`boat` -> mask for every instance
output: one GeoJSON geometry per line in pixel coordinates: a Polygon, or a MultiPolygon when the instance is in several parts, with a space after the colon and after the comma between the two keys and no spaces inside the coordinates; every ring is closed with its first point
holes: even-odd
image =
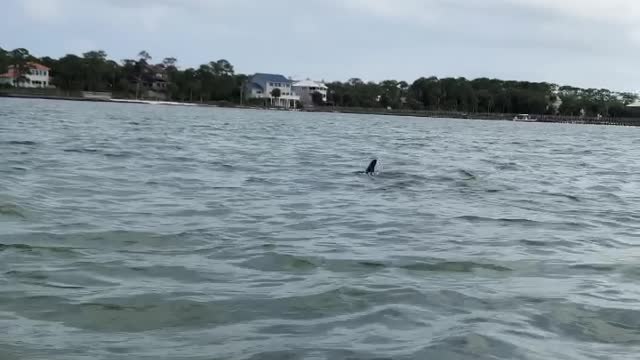
{"type": "Polygon", "coordinates": [[[531,115],[527,114],[517,114],[513,119],[513,121],[530,122],[534,122],[538,120],[529,116],[531,115]]]}

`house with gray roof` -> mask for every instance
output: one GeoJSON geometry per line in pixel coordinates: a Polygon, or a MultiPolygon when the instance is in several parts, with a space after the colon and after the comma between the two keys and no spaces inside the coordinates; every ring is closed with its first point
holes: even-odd
{"type": "Polygon", "coordinates": [[[300,100],[300,97],[294,93],[293,86],[293,81],[288,79],[284,75],[275,74],[257,73],[249,78],[245,86],[245,97],[249,99],[264,99],[265,104],[278,107],[291,108],[296,108],[296,102],[300,100]],[[280,94],[278,97],[272,96],[277,92],[274,92],[275,88],[279,90],[280,94]]]}

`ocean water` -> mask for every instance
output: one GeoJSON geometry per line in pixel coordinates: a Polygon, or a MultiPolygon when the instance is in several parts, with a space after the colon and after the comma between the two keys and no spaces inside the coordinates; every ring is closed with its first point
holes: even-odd
{"type": "Polygon", "coordinates": [[[637,359],[640,350],[640,129],[634,128],[221,109],[0,99],[0,360],[189,359],[637,359]],[[360,173],[372,158],[379,159],[379,173],[371,177],[360,173]]]}

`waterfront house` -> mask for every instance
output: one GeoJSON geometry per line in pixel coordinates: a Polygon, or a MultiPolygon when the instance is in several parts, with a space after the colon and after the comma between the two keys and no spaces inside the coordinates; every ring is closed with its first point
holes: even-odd
{"type": "Polygon", "coordinates": [[[292,87],[295,94],[299,96],[302,103],[306,105],[313,105],[313,94],[317,92],[322,96],[322,101],[324,104],[327,100],[327,96],[328,88],[325,84],[307,79],[305,80],[294,82],[292,87]]]}
{"type": "Polygon", "coordinates": [[[257,73],[249,78],[245,86],[245,98],[250,99],[262,99],[270,105],[273,106],[287,108],[296,108],[296,102],[300,100],[300,97],[293,91],[293,81],[288,79],[282,75],[274,74],[257,73]],[[279,90],[280,96],[273,96],[275,88],[279,90]]]}
{"type": "Polygon", "coordinates": [[[0,84],[4,84],[24,88],[47,88],[54,87],[51,85],[50,68],[38,63],[30,62],[26,64],[28,69],[25,73],[21,74],[17,71],[14,65],[10,65],[7,72],[3,74],[0,74],[0,84]]]}
{"type": "Polygon", "coordinates": [[[130,80],[137,88],[138,95],[142,98],[157,100],[168,100],[169,78],[166,70],[163,66],[145,64],[144,65],[139,76],[135,77],[130,80]]]}

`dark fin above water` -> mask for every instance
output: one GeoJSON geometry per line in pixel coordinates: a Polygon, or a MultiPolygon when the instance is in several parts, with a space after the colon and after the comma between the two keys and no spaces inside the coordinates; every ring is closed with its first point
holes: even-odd
{"type": "Polygon", "coordinates": [[[375,159],[371,161],[365,172],[367,174],[371,174],[375,173],[375,168],[377,164],[377,159],[375,159]]]}

